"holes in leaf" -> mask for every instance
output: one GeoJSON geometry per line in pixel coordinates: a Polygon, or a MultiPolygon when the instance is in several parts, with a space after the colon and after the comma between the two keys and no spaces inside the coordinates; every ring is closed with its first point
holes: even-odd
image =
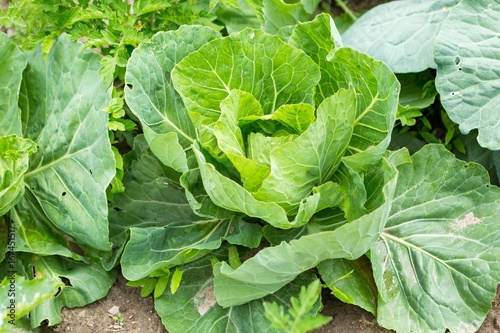
{"type": "Polygon", "coordinates": [[[89,169],[89,173],[92,175],[93,174],[92,169],[89,169]]]}
{"type": "Polygon", "coordinates": [[[114,210],[118,212],[122,211],[122,209],[118,207],[113,207],[114,210]]]}
{"type": "Polygon", "coordinates": [[[61,195],[62,196],[64,197],[67,193],[68,192],[63,191],[61,195]]]}
{"type": "Polygon", "coordinates": [[[456,65],[459,65],[461,61],[460,57],[457,56],[454,61],[456,65]]]}

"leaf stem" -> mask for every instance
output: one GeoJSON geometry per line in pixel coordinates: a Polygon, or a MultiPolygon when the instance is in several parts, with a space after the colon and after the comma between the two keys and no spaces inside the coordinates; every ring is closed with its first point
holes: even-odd
{"type": "Polygon", "coordinates": [[[356,21],[358,18],[356,14],[349,8],[343,0],[335,0],[336,4],[348,15],[352,18],[353,21],[356,21]]]}

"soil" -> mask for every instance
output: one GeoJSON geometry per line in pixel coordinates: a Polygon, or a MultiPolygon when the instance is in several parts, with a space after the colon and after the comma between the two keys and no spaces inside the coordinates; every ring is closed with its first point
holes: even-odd
{"type": "MultiPolygon", "coordinates": [[[[144,298],[140,297],[140,289],[128,287],[126,283],[126,279],[119,275],[115,283],[106,297],[83,308],[63,309],[62,314],[63,319],[62,323],[53,327],[42,327],[41,333],[107,333],[111,332],[134,333],[167,333],[167,332],[155,310],[152,296],[144,298]],[[108,312],[113,306],[118,306],[123,318],[123,328],[118,324],[108,312]]],[[[314,331],[313,333],[386,333],[394,332],[380,327],[372,314],[356,306],[346,304],[333,297],[325,290],[323,297],[324,307],[322,313],[333,318],[328,324],[314,331]]],[[[500,288],[498,288],[490,313],[477,333],[500,333],[500,288]]]]}
{"type": "MultiPolygon", "coordinates": [[[[120,274],[117,280],[106,297],[83,308],[69,309],[62,309],[63,323],[53,327],[42,327],[41,333],[103,333],[112,332],[141,333],[168,333],[154,309],[154,302],[152,297],[141,298],[140,289],[128,287],[124,278],[120,274]],[[107,312],[114,306],[118,306],[120,312],[123,316],[123,327],[107,312]]],[[[314,331],[314,333],[386,333],[393,332],[378,326],[376,320],[372,314],[358,307],[346,304],[333,297],[328,293],[324,293],[323,298],[324,307],[322,314],[333,317],[330,323],[314,331]]],[[[492,308],[485,321],[477,333],[495,333],[500,332],[500,286],[492,304],[492,308]]],[[[363,11],[391,0],[349,0],[348,6],[355,11],[363,11]]],[[[332,4],[332,14],[340,14],[343,10],[332,4]]]]}

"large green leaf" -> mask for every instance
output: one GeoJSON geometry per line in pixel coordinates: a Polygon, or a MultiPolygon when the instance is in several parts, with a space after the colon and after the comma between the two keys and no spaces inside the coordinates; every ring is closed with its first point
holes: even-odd
{"type": "Polygon", "coordinates": [[[500,113],[497,108],[500,101],[499,87],[500,83],[500,55],[498,51],[500,47],[498,18],[500,14],[500,0],[463,0],[450,13],[448,19],[444,22],[440,32],[436,39],[436,62],[438,66],[436,82],[437,89],[441,96],[441,101],[449,116],[452,120],[460,125],[461,132],[466,134],[473,129],[478,129],[479,133],[478,140],[481,146],[493,150],[500,150],[500,113]]]}
{"type": "Polygon", "coordinates": [[[246,91],[254,95],[261,105],[265,114],[270,114],[283,104],[311,103],[314,87],[319,80],[319,71],[316,65],[301,51],[285,43],[277,37],[265,33],[259,30],[246,29],[238,33],[235,33],[225,38],[216,39],[187,56],[177,64],[172,72],[172,80],[175,88],[181,96],[195,124],[198,128],[210,125],[218,119],[220,114],[220,103],[235,89],[246,91]]]}
{"type": "Polygon", "coordinates": [[[22,76],[23,71],[27,63],[25,55],[11,42],[8,36],[0,31],[0,115],[0,136],[5,136],[11,134],[15,134],[19,136],[22,134],[21,127],[21,119],[17,104],[22,76]]]}
{"type": "Polygon", "coordinates": [[[26,189],[31,193],[34,207],[39,205],[51,223],[74,239],[77,243],[99,250],[109,250],[107,212],[107,203],[105,190],[115,173],[115,163],[107,131],[107,114],[102,110],[110,101],[110,90],[105,90],[98,72],[100,68],[100,56],[89,50],[84,51],[81,43],[71,41],[68,35],[63,35],[55,42],[48,56],[44,56],[40,47],[28,54],[28,68],[24,74],[19,103],[22,113],[24,137],[34,140],[39,147],[37,152],[31,156],[29,169],[25,176],[26,189]]]}
{"type": "Polygon", "coordinates": [[[138,280],[151,274],[158,270],[166,270],[174,266],[190,262],[220,247],[224,238],[232,243],[252,247],[258,247],[261,237],[260,225],[245,222],[238,218],[231,220],[222,220],[201,218],[193,212],[183,190],[171,180],[159,160],[145,147],[146,143],[141,135],[135,138],[133,153],[125,159],[128,163],[124,180],[125,192],[117,194],[109,212],[111,238],[118,256],[124,248],[121,260],[123,274],[130,280],[138,280]],[[154,250],[144,252],[145,245],[154,250]],[[129,230],[130,240],[128,240],[127,230],[129,230]]]}
{"type": "Polygon", "coordinates": [[[61,312],[63,307],[71,308],[84,306],[106,296],[109,290],[115,281],[117,272],[116,270],[109,272],[105,271],[99,263],[95,263],[90,265],[65,258],[54,256],[50,256],[44,257],[34,256],[32,262],[36,275],[50,281],[56,281],[60,284],[65,278],[66,284],[60,287],[59,293],[54,297],[47,299],[30,313],[31,322],[33,327],[38,327],[43,320],[48,320],[50,326],[60,323],[62,321],[61,312]]]}
{"type": "Polygon", "coordinates": [[[36,145],[32,140],[20,138],[16,135],[9,135],[11,136],[0,137],[0,216],[8,212],[20,199],[24,193],[24,175],[29,167],[29,158],[36,150],[36,145]]]}
{"type": "Polygon", "coordinates": [[[178,30],[158,33],[147,43],[141,45],[134,50],[127,66],[125,81],[129,86],[125,87],[125,97],[128,105],[132,111],[140,120],[147,140],[153,152],[165,164],[180,172],[185,172],[189,169],[185,150],[196,137],[191,121],[184,105],[178,94],[174,89],[171,82],[170,73],[175,65],[186,56],[211,40],[220,37],[219,33],[207,27],[197,26],[181,26],[178,30]]]}
{"type": "MultiPolygon", "coordinates": [[[[257,247],[260,242],[261,234],[259,225],[246,223],[239,218],[228,220],[204,220],[200,219],[184,221],[177,223],[171,223],[160,228],[130,228],[130,239],[124,249],[121,260],[123,275],[130,280],[139,280],[157,271],[166,270],[179,265],[183,265],[204,256],[220,247],[223,239],[248,247],[257,247]]],[[[169,214],[168,210],[163,214],[169,214]]]]}
{"type": "MultiPolygon", "coordinates": [[[[249,333],[278,333],[276,329],[271,328],[270,322],[264,316],[264,309],[261,299],[242,305],[224,308],[217,304],[214,292],[212,266],[210,258],[203,258],[184,267],[183,279],[179,288],[174,295],[168,292],[155,300],[155,307],[169,333],[217,333],[221,332],[232,333],[244,332],[249,333]]],[[[279,291],[265,298],[264,301],[275,302],[286,307],[291,305],[289,300],[291,296],[297,297],[301,286],[310,283],[315,277],[311,274],[303,274],[279,291]]],[[[321,305],[318,301],[312,309],[317,313],[320,309],[321,305]]]]}
{"type": "Polygon", "coordinates": [[[342,41],[339,33],[330,15],[326,14],[320,14],[312,21],[298,24],[293,30],[289,40],[290,44],[304,51],[320,66],[321,78],[315,93],[315,104],[318,105],[325,99],[334,93],[338,88],[336,75],[339,73],[335,69],[334,64],[330,63],[330,53],[336,49],[342,47],[342,41]]]}
{"type": "Polygon", "coordinates": [[[24,196],[10,213],[10,217],[14,223],[17,232],[16,247],[16,251],[36,254],[41,255],[58,255],[75,259],[76,260],[83,260],[83,251],[73,240],[51,223],[41,207],[36,201],[32,193],[28,192],[24,196]]]}
{"type": "Polygon", "coordinates": [[[371,250],[371,258],[376,282],[379,290],[378,321],[383,326],[403,332],[444,332],[447,328],[452,332],[475,332],[485,317],[491,305],[500,276],[500,189],[488,184],[488,176],[483,167],[474,163],[468,164],[457,159],[441,145],[428,145],[412,156],[413,163],[401,166],[399,178],[389,219],[378,240],[371,250]]]}
{"type": "Polygon", "coordinates": [[[378,237],[387,220],[397,179],[397,173],[394,166],[387,159],[383,158],[371,177],[378,178],[379,187],[375,192],[382,204],[371,212],[351,222],[344,224],[332,231],[321,231],[313,234],[309,234],[288,242],[283,242],[277,246],[264,248],[253,257],[244,262],[241,266],[235,269],[224,262],[217,264],[214,268],[215,279],[214,280],[215,292],[218,303],[223,306],[231,306],[241,304],[271,294],[290,282],[301,273],[314,267],[324,260],[342,258],[355,259],[361,256],[371,247],[378,237]]]}
{"type": "MultiPolygon", "coordinates": [[[[428,68],[437,68],[434,59],[434,42],[443,22],[447,17],[451,8],[459,2],[459,0],[404,0],[400,1],[394,1],[377,6],[358,19],[342,36],[345,45],[356,49],[386,63],[394,72],[401,73],[420,72],[428,68]]],[[[455,33],[448,36],[452,39],[455,33]]]]}

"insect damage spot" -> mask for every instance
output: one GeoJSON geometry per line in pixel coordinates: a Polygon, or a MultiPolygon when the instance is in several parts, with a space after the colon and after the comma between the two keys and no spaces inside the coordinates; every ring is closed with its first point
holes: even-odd
{"type": "Polygon", "coordinates": [[[194,298],[194,303],[196,307],[198,312],[203,316],[206,312],[210,310],[213,306],[217,304],[214,291],[214,285],[210,285],[205,288],[196,294],[194,298]]]}
{"type": "Polygon", "coordinates": [[[483,220],[474,216],[473,212],[468,212],[463,219],[459,220],[452,224],[452,228],[457,231],[461,231],[471,225],[482,224],[483,220]]]}
{"type": "Polygon", "coordinates": [[[457,56],[455,59],[455,61],[454,61],[456,65],[459,65],[461,60],[460,61],[460,57],[457,56]]]}

